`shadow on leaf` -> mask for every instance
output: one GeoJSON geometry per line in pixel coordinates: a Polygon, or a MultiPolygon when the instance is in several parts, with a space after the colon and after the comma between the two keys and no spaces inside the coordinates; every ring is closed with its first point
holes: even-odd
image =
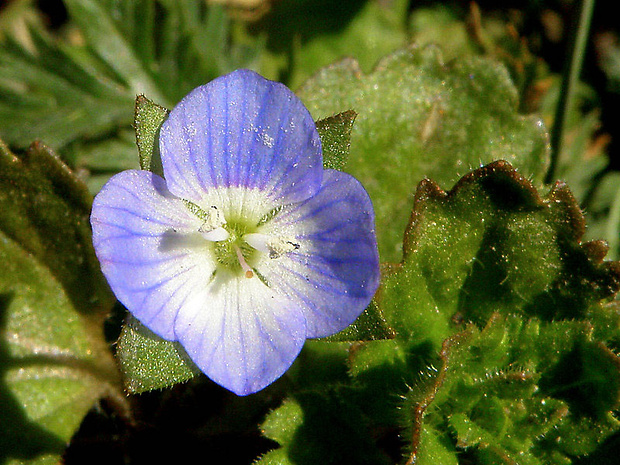
{"type": "MultiPolygon", "coordinates": [[[[0,463],[4,463],[9,459],[31,459],[46,453],[58,454],[62,453],[66,444],[60,439],[39,426],[26,416],[24,409],[14,397],[5,381],[6,375],[9,370],[19,368],[19,362],[10,356],[9,349],[4,338],[0,338],[0,424],[2,428],[0,435],[0,463]]],[[[6,326],[6,317],[9,306],[13,298],[13,293],[1,293],[0,298],[0,333],[4,333],[6,326]]]]}

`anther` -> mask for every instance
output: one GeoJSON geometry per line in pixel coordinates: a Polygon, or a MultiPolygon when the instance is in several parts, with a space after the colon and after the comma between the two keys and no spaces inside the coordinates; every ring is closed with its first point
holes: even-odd
{"type": "Polygon", "coordinates": [[[249,245],[258,250],[269,254],[269,258],[274,259],[281,257],[282,255],[299,249],[301,245],[288,238],[276,236],[270,236],[263,234],[252,233],[250,234],[246,234],[243,238],[249,245]]]}
{"type": "Polygon", "coordinates": [[[224,216],[216,206],[211,206],[207,211],[201,211],[201,218],[203,219],[203,223],[200,228],[200,232],[208,232],[224,226],[226,223],[224,216]]]}

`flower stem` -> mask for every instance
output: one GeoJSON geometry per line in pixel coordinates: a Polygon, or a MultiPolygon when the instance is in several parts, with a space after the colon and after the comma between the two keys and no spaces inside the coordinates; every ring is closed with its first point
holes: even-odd
{"type": "Polygon", "coordinates": [[[545,182],[550,184],[555,179],[559,157],[563,148],[563,140],[566,130],[566,122],[568,114],[573,103],[575,93],[582,67],[589,35],[592,15],[594,8],[595,0],[580,0],[579,14],[576,23],[576,27],[572,29],[572,36],[569,45],[569,60],[563,74],[562,85],[551,135],[551,158],[549,168],[546,175],[545,182]]]}

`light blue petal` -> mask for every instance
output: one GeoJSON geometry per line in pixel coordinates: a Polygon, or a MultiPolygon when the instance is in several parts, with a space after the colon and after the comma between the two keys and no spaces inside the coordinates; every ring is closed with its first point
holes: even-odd
{"type": "Polygon", "coordinates": [[[259,391],[277,379],[290,367],[302,348],[306,334],[305,320],[298,305],[276,295],[256,277],[248,279],[243,276],[224,275],[218,272],[215,282],[209,288],[207,298],[196,296],[198,311],[181,309],[175,324],[175,331],[179,340],[194,363],[213,381],[239,395],[246,395],[259,391]]]}
{"type": "Polygon", "coordinates": [[[171,192],[180,197],[199,203],[203,193],[212,188],[223,187],[244,187],[264,191],[266,195],[283,203],[299,202],[313,196],[320,187],[323,173],[320,140],[312,117],[297,97],[282,84],[270,81],[249,70],[238,70],[195,89],[174,108],[160,130],[160,149],[165,177],[171,192]]]}
{"type": "Polygon", "coordinates": [[[265,259],[259,270],[277,293],[299,301],[302,306],[306,320],[308,338],[328,336],[342,330],[352,323],[369,304],[379,284],[380,273],[372,204],[365,190],[357,180],[346,173],[326,169],[322,187],[318,194],[304,202],[287,208],[272,221],[271,228],[295,237],[299,249],[274,259],[265,259]]]}
{"type": "Polygon", "coordinates": [[[91,216],[91,223],[93,230],[93,243],[104,274],[117,298],[147,327],[160,336],[169,340],[175,340],[173,328],[176,314],[186,303],[197,288],[205,288],[205,281],[214,269],[213,259],[206,253],[205,242],[197,233],[201,221],[189,213],[183,202],[169,192],[163,179],[148,171],[126,171],[112,177],[95,198],[91,216]]]}

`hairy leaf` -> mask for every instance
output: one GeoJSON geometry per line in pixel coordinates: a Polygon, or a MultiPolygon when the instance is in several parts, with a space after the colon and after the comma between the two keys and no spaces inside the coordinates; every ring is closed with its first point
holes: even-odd
{"type": "Polygon", "coordinates": [[[504,319],[497,314],[481,332],[472,326],[445,341],[441,353],[442,362],[433,386],[426,391],[413,391],[405,397],[405,406],[413,420],[411,428],[411,460],[440,453],[455,456],[458,448],[478,463],[566,464],[574,457],[588,454],[620,427],[620,422],[610,414],[620,402],[620,359],[601,344],[592,340],[592,328],[588,323],[574,321],[545,323],[534,319],[526,323],[515,314],[504,319]],[[435,444],[425,444],[424,430],[445,422],[456,435],[456,444],[444,432],[443,440],[435,444]]]}
{"type": "Polygon", "coordinates": [[[3,233],[48,268],[65,289],[76,310],[85,314],[105,314],[110,308],[114,299],[100,270],[92,245],[89,218],[92,199],[85,186],[54,152],[40,143],[36,143],[20,156],[13,155],[0,140],[0,227],[3,233]]]}
{"type": "Polygon", "coordinates": [[[90,240],[88,216],[91,199],[85,187],[48,148],[35,143],[26,153],[19,157],[11,153],[4,145],[0,147],[0,261],[3,265],[0,275],[0,423],[0,460],[34,458],[40,455],[42,461],[61,453],[89,409],[103,396],[110,396],[123,403],[119,376],[103,334],[103,320],[114,301],[96,261],[90,240]]]}
{"type": "Polygon", "coordinates": [[[140,393],[152,390],[165,388],[178,383],[187,381],[195,376],[199,371],[179,344],[164,340],[155,335],[130,315],[123,327],[117,344],[116,353],[123,374],[125,390],[130,393],[140,393]]]}
{"type": "Polygon", "coordinates": [[[566,185],[558,182],[545,197],[540,196],[532,184],[507,163],[500,161],[474,171],[461,179],[451,191],[445,193],[435,182],[424,180],[418,188],[410,223],[405,235],[403,263],[386,277],[379,295],[379,305],[389,324],[405,338],[432,342],[436,347],[464,321],[472,321],[483,327],[494,312],[519,314],[548,321],[568,319],[590,320],[603,323],[608,315],[600,303],[613,297],[620,287],[620,265],[615,262],[602,262],[607,248],[600,242],[580,243],[585,227],[584,217],[566,185]]]}
{"type": "Polygon", "coordinates": [[[352,109],[318,121],[317,120],[316,124],[321,140],[323,155],[323,162],[324,168],[339,170],[343,170],[347,163],[350,147],[350,143],[351,131],[357,114],[352,109]]]}
{"type": "Polygon", "coordinates": [[[469,58],[445,64],[438,49],[431,47],[421,49],[413,46],[382,59],[371,74],[364,74],[356,61],[347,59],[323,69],[306,83],[299,91],[300,96],[315,117],[333,114],[344,108],[355,110],[358,114],[351,136],[351,155],[346,169],[363,183],[375,205],[380,253],[384,261],[400,261],[402,237],[415,187],[426,176],[442,185],[451,185],[470,169],[498,159],[507,159],[525,175],[541,183],[545,170],[548,146],[546,130],[537,118],[520,116],[517,112],[518,95],[506,69],[497,63],[483,58],[469,58]]]}

